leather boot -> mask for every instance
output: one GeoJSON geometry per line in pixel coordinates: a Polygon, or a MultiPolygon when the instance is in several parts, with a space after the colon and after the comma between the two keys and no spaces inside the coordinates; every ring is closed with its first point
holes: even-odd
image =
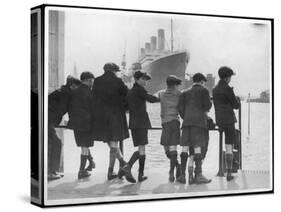
{"type": "Polygon", "coordinates": [[[177,156],[177,151],[172,151],[169,153],[170,157],[170,163],[169,178],[169,182],[174,182],[175,179],[174,174],[174,170],[176,166],[177,156]]]}
{"type": "Polygon", "coordinates": [[[109,168],[108,171],[107,178],[109,181],[114,179],[117,178],[117,173],[116,175],[113,171],[113,168],[109,168]]]}
{"type": "Polygon", "coordinates": [[[188,166],[188,175],[189,173],[188,180],[188,184],[191,185],[195,183],[194,181],[194,177],[193,173],[194,169],[191,165],[189,168],[188,166]]]}
{"type": "Polygon", "coordinates": [[[126,164],[125,166],[121,168],[124,173],[124,175],[127,181],[131,183],[136,183],[136,181],[131,172],[131,168],[130,165],[126,164]]]}
{"type": "MultiPolygon", "coordinates": [[[[130,170],[134,164],[139,158],[139,152],[137,151],[135,151],[131,157],[128,163],[123,164],[130,167],[130,170]]],[[[121,168],[124,166],[120,167],[118,174],[118,178],[121,179],[124,175],[125,177],[125,171],[121,168]]]]}
{"type": "Polygon", "coordinates": [[[80,179],[85,178],[90,176],[91,174],[86,171],[85,168],[86,163],[88,156],[86,155],[80,155],[80,166],[78,174],[78,179],[80,179]]]}
{"type": "Polygon", "coordinates": [[[227,181],[230,181],[234,179],[234,177],[232,175],[232,170],[233,158],[233,154],[227,154],[226,153],[225,158],[227,173],[227,178],[226,176],[227,181]]]}
{"type": "Polygon", "coordinates": [[[144,176],[145,159],[146,158],[145,155],[139,155],[139,170],[138,181],[141,182],[147,179],[147,176],[144,176]]]}
{"type": "Polygon", "coordinates": [[[194,158],[195,162],[195,183],[198,184],[203,184],[210,183],[211,181],[211,180],[206,178],[206,177],[202,175],[202,159],[201,154],[195,154],[194,158]]]}
{"type": "Polygon", "coordinates": [[[88,171],[92,171],[92,168],[93,170],[96,166],[94,160],[93,162],[93,158],[91,154],[89,152],[88,157],[89,158],[87,158],[89,162],[89,164],[87,168],[85,169],[88,171]]]}
{"type": "Polygon", "coordinates": [[[86,178],[92,175],[87,171],[85,170],[80,170],[78,174],[78,179],[86,178]]]}
{"type": "Polygon", "coordinates": [[[180,156],[181,158],[181,175],[178,179],[177,177],[177,182],[181,183],[182,184],[186,184],[186,166],[188,157],[188,153],[186,152],[182,152],[180,156]]]}

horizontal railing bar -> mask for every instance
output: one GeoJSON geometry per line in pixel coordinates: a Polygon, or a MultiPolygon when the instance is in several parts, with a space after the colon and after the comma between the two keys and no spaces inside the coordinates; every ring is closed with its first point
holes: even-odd
{"type": "MultiPolygon", "coordinates": [[[[54,127],[57,128],[70,129],[68,126],[64,125],[58,125],[54,127]]],[[[148,130],[161,130],[164,128],[158,127],[151,127],[153,128],[148,128],[148,130]]],[[[220,131],[220,128],[216,128],[215,129],[211,129],[208,131],[220,131]]]]}

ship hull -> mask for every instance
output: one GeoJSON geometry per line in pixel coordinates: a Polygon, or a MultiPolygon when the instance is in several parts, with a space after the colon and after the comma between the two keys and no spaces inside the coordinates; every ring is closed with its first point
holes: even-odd
{"type": "Polygon", "coordinates": [[[153,94],[160,90],[162,90],[167,87],[166,86],[166,80],[167,76],[172,75],[174,75],[178,77],[183,80],[184,80],[185,76],[185,72],[188,61],[188,56],[187,52],[183,51],[181,52],[171,53],[168,55],[159,58],[155,60],[143,67],[143,70],[147,72],[151,77],[151,78],[150,82],[149,80],[146,87],[147,91],[153,94]]]}

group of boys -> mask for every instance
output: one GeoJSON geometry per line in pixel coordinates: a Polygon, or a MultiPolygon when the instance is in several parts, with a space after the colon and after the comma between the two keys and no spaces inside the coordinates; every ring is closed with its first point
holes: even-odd
{"type": "MultiPolygon", "coordinates": [[[[80,168],[78,174],[79,179],[90,176],[90,172],[95,166],[90,150],[95,141],[102,141],[108,144],[110,149],[109,154],[108,180],[125,177],[131,183],[137,182],[130,170],[135,162],[139,161],[138,181],[142,182],[148,178],[144,174],[146,155],[145,148],[148,143],[148,129],[152,128],[146,108],[146,102],[156,103],[161,102],[161,117],[162,125],[161,144],[164,148],[166,155],[170,159],[169,181],[186,184],[186,167],[188,159],[188,184],[194,184],[208,183],[212,181],[202,175],[202,161],[205,157],[207,151],[209,136],[207,125],[208,113],[212,105],[208,90],[204,86],[206,79],[204,75],[200,73],[193,74],[193,86],[182,92],[178,89],[182,81],[172,74],[166,78],[167,89],[159,92],[157,97],[148,93],[145,89],[146,83],[152,78],[146,73],[138,70],[134,74],[135,83],[130,91],[117,74],[120,70],[116,64],[108,63],[104,65],[104,74],[96,79],[91,72],[83,72],[80,77],[81,84],[67,90],[67,109],[62,109],[59,118],[68,111],[69,117],[68,127],[74,130],[76,145],[81,148],[80,168]],[[137,148],[130,158],[128,162],[125,161],[119,146],[120,142],[129,137],[128,129],[130,129],[134,146],[137,148]],[[120,166],[118,173],[114,173],[114,165],[117,158],[120,166]],[[179,164],[177,149],[178,144],[182,146],[179,164]],[[127,125],[126,114],[129,110],[129,126],[127,125]],[[180,117],[183,121],[180,128],[180,117]],[[86,169],[86,161],[90,162],[86,169]]],[[[217,125],[224,130],[226,143],[226,156],[227,180],[232,180],[232,147],[235,140],[235,116],[233,110],[239,108],[239,103],[234,94],[232,88],[228,85],[234,72],[229,67],[220,67],[219,72],[220,81],[213,91],[213,99],[215,108],[217,125]]],[[[49,147],[53,143],[49,135],[49,147]]],[[[48,124],[53,128],[55,124],[48,124]]],[[[57,175],[54,170],[52,174],[57,175]]]]}

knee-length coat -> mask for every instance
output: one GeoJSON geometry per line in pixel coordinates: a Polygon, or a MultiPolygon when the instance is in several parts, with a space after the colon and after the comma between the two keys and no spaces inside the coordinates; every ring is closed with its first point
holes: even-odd
{"type": "Polygon", "coordinates": [[[69,120],[68,127],[71,129],[79,131],[89,131],[91,130],[92,120],[93,96],[92,98],[91,90],[87,85],[81,84],[78,88],[74,89],[71,94],[71,97],[68,114],[69,112],[69,120]]]}
{"type": "Polygon", "coordinates": [[[128,91],[127,87],[120,78],[117,77],[114,73],[110,71],[106,71],[102,76],[96,78],[94,84],[92,91],[94,101],[93,114],[93,126],[92,131],[94,140],[107,142],[114,141],[120,141],[125,139],[129,137],[127,122],[125,112],[126,98],[128,91]]]}

